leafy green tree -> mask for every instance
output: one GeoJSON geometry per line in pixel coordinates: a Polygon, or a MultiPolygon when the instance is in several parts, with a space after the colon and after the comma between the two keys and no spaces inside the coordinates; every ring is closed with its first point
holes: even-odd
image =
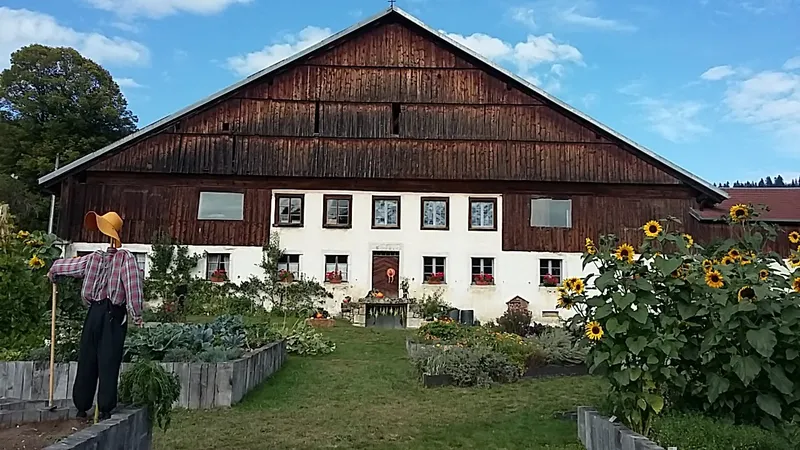
{"type": "Polygon", "coordinates": [[[0,201],[10,205],[19,225],[28,228],[43,228],[47,220],[47,199],[37,182],[38,177],[52,171],[57,154],[62,165],[71,162],[135,131],[137,118],[128,109],[127,102],[109,72],[71,48],[55,48],[36,44],[21,48],[12,54],[10,67],[0,74],[0,201]]]}

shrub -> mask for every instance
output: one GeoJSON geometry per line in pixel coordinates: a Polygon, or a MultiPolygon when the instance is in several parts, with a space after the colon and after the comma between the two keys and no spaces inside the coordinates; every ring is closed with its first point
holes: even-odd
{"type": "Polygon", "coordinates": [[[427,323],[418,329],[417,334],[420,337],[426,340],[433,340],[454,341],[464,336],[469,332],[468,327],[463,327],[456,322],[451,320],[439,320],[427,323]]]}
{"type": "MultiPolygon", "coordinates": [[[[777,229],[756,220],[758,213],[750,205],[735,205],[729,212],[733,238],[707,250],[693,242],[692,237],[675,229],[681,224],[673,219],[649,222],[643,226],[645,240],[636,257],[632,246],[611,235],[601,237],[597,246],[588,237],[584,265],[595,265],[600,273],[591,277],[595,290],[588,296],[584,289],[585,280],[567,279],[560,289],[559,307],[576,310],[572,321],[584,327],[586,334],[594,343],[588,357],[591,373],[606,375],[611,386],[609,397],[616,415],[623,418],[634,431],[647,434],[655,417],[671,402],[676,408],[693,409],[741,422],[755,423],[767,427],[795,419],[800,408],[800,383],[796,376],[796,360],[800,353],[800,305],[800,256],[796,250],[789,255],[793,268],[787,268],[780,255],[764,250],[766,244],[777,236],[777,229]]],[[[789,234],[794,243],[800,242],[800,235],[789,234]]]]}
{"type": "Polygon", "coordinates": [[[332,353],[335,349],[335,343],[325,338],[319,331],[307,324],[302,320],[298,320],[292,328],[285,331],[283,335],[287,343],[287,352],[294,353],[300,355],[316,355],[332,353]]]}
{"type": "Polygon", "coordinates": [[[463,348],[457,347],[445,348],[433,346],[427,346],[411,355],[412,362],[420,374],[441,375],[449,375],[457,386],[485,386],[495,383],[506,383],[516,381],[519,376],[519,368],[503,354],[483,348],[463,348]]]}
{"type": "Polygon", "coordinates": [[[534,345],[535,350],[530,362],[530,364],[539,366],[548,364],[567,365],[576,365],[585,363],[589,348],[584,341],[573,342],[571,335],[566,331],[560,328],[551,328],[538,336],[527,339],[534,345]]]}
{"type": "Polygon", "coordinates": [[[443,291],[438,289],[432,294],[425,293],[419,301],[412,303],[411,307],[422,317],[428,320],[432,320],[436,318],[444,316],[451,307],[452,306],[443,299],[443,291]]]}
{"type": "Polygon", "coordinates": [[[674,447],[681,449],[712,450],[789,450],[797,448],[784,436],[752,426],[742,425],[735,425],[697,414],[674,414],[659,418],[654,423],[653,430],[654,440],[665,448],[674,447]]]}
{"type": "Polygon", "coordinates": [[[501,317],[497,319],[497,323],[502,332],[513,333],[524,337],[525,336],[532,332],[531,321],[532,323],[532,313],[526,309],[508,309],[501,317]]]}
{"type": "Polygon", "coordinates": [[[177,375],[169,373],[158,364],[151,361],[137,361],[131,368],[121,374],[119,389],[119,398],[122,403],[137,406],[145,406],[153,423],[158,425],[162,430],[166,431],[171,423],[172,404],[180,397],[180,384],[177,375]]]}

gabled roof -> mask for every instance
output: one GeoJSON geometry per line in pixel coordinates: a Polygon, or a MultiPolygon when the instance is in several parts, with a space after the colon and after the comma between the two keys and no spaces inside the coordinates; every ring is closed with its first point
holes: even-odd
{"type": "Polygon", "coordinates": [[[640,157],[655,164],[682,181],[706,195],[715,202],[724,200],[728,196],[724,191],[658,155],[645,147],[631,140],[596,120],[554,97],[543,90],[425,24],[415,17],[397,7],[393,6],[334,35],[292,56],[263,69],[236,83],[171,115],[165,117],[115,142],[40,178],[38,183],[49,185],[69,174],[84,167],[103,156],[154,131],[161,129],[174,121],[219,99],[256,80],[269,75],[324,49],[328,46],[384,18],[392,15],[401,18],[448,45],[478,61],[489,69],[514,81],[530,94],[540,97],[565,114],[591,125],[627,146],[640,157]]]}
{"type": "Polygon", "coordinates": [[[737,204],[766,205],[770,210],[762,213],[759,219],[774,222],[800,222],[800,188],[788,187],[784,188],[773,187],[769,188],[728,188],[724,190],[730,195],[728,199],[713,207],[700,210],[693,210],[692,214],[698,219],[704,221],[714,221],[728,215],[730,207],[737,204]]]}

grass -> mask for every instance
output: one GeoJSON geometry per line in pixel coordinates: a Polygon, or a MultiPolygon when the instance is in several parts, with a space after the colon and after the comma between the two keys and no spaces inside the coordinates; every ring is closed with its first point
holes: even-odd
{"type": "Polygon", "coordinates": [[[228,410],[178,412],[168,433],[155,432],[155,449],[328,449],[505,449],[582,449],[576,438],[576,423],[554,417],[554,413],[573,411],[576,406],[597,403],[603,391],[601,380],[589,377],[578,377],[527,381],[485,389],[423,388],[406,357],[404,341],[408,333],[401,330],[384,330],[357,328],[339,322],[335,328],[324,331],[338,346],[334,354],[317,357],[291,357],[276,375],[249,394],[242,403],[228,410]]]}

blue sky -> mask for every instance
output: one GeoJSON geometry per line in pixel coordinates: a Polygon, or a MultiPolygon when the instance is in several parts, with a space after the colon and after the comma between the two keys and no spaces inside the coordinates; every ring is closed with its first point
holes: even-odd
{"type": "MultiPolygon", "coordinates": [[[[712,182],[754,179],[779,173],[790,179],[800,175],[800,0],[678,0],[671,2],[652,0],[627,1],[571,0],[399,0],[396,5],[588,114],[688,170],[712,182]]],[[[112,71],[142,127],[237,81],[243,77],[389,6],[382,0],[310,0],[290,2],[256,0],[3,0],[0,10],[0,69],[8,66],[8,56],[15,49],[34,42],[74,47],[112,71]]]]}

